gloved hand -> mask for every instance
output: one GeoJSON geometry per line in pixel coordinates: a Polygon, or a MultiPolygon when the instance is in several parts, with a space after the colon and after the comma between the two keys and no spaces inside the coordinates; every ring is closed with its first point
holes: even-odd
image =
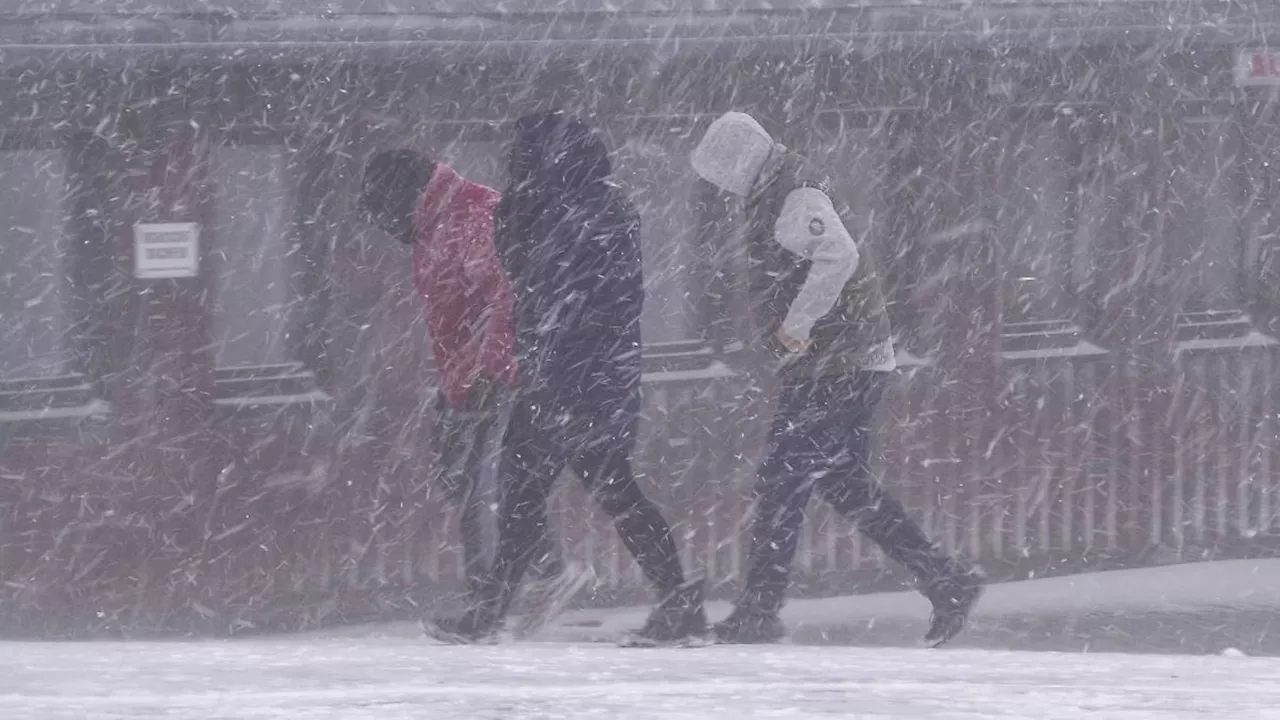
{"type": "Polygon", "coordinates": [[[492,379],[481,378],[472,382],[466,391],[465,397],[456,409],[468,412],[479,412],[491,410],[496,406],[501,387],[501,383],[492,379]]]}
{"type": "Polygon", "coordinates": [[[812,344],[812,340],[800,340],[793,338],[787,334],[784,328],[780,327],[775,334],[776,338],[783,347],[789,354],[798,355],[802,354],[808,351],[812,344]]]}

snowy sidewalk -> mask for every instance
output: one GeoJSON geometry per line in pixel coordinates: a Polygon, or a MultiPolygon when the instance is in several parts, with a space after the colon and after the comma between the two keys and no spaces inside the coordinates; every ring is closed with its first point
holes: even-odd
{"type": "MultiPolygon", "coordinates": [[[[1280,655],[1280,559],[1196,563],[1088,574],[991,585],[967,629],[952,645],[956,647],[983,649],[1205,654],[1236,648],[1250,655],[1280,655]]],[[[930,609],[927,601],[915,591],[791,601],[782,613],[792,632],[792,641],[799,644],[916,647],[925,632],[930,609]]],[[[647,607],[616,610],[587,610],[569,613],[541,635],[544,640],[589,641],[615,637],[644,623],[647,607]]],[[[713,620],[726,616],[730,608],[727,603],[711,603],[707,610],[713,620]]]]}
{"type": "Polygon", "coordinates": [[[721,718],[1109,718],[1274,718],[1280,705],[1280,663],[1258,658],[941,651],[815,647],[711,648],[692,650],[623,650],[609,646],[536,643],[453,648],[408,640],[295,639],[155,643],[0,643],[0,707],[6,720],[81,720],[178,718],[196,720],[360,720],[364,719],[509,720],[524,718],[710,720],[721,718]]]}
{"type": "MultiPolygon", "coordinates": [[[[786,612],[797,645],[679,650],[623,650],[591,639],[611,640],[643,620],[646,608],[568,613],[537,642],[475,647],[437,646],[423,639],[415,624],[399,623],[340,628],[303,634],[229,641],[56,643],[0,642],[0,717],[4,720],[303,720],[420,719],[433,720],[604,719],[829,718],[1280,718],[1280,659],[1219,654],[1229,647],[1280,654],[1280,560],[1221,562],[1094,574],[992,586],[970,628],[949,650],[829,646],[833,644],[910,645],[918,641],[928,613],[927,603],[912,592],[792,602],[786,612]],[[1212,655],[1106,654],[1097,649],[1151,650],[1167,642],[1172,650],[1212,655]],[[1091,649],[1089,653],[1024,652],[1026,648],[1091,649]]],[[[728,611],[724,602],[710,608],[714,618],[728,611]]]]}
{"type": "MultiPolygon", "coordinates": [[[[1217,654],[1232,647],[1252,656],[1280,656],[1280,559],[1207,562],[1087,574],[991,585],[967,629],[950,645],[955,648],[1028,651],[1217,654]]],[[[783,612],[795,644],[917,648],[927,626],[930,605],[916,592],[902,592],[790,601],[783,612]]],[[[544,641],[588,643],[612,639],[643,624],[649,607],[570,611],[535,638],[544,641]]],[[[422,634],[416,623],[382,623],[333,628],[307,633],[308,637],[327,639],[415,639],[422,634]]],[[[731,606],[726,602],[709,603],[708,615],[713,620],[726,616],[731,606]]]]}

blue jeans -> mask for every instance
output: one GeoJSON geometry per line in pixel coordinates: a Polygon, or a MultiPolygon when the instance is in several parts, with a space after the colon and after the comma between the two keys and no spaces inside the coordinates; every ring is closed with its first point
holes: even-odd
{"type": "Polygon", "coordinates": [[[767,615],[775,614],[782,608],[806,508],[814,490],[840,514],[856,523],[858,529],[924,583],[945,570],[947,558],[928,539],[919,525],[908,517],[902,505],[871,476],[868,465],[874,412],[891,377],[890,373],[867,371],[850,376],[834,376],[789,383],[783,387],[770,433],[767,454],[758,471],[748,575],[739,609],[767,615]]]}

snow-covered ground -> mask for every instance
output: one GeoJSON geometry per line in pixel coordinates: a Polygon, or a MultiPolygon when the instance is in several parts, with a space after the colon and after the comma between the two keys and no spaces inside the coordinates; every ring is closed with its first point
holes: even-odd
{"type": "MultiPolygon", "coordinates": [[[[1280,582],[1280,560],[1194,564],[1003,584],[991,588],[971,629],[952,648],[936,651],[889,646],[914,644],[923,630],[928,606],[911,592],[792,602],[786,612],[796,644],[766,647],[719,647],[685,650],[624,650],[602,642],[643,620],[644,608],[569,613],[534,642],[475,647],[443,647],[425,641],[412,623],[369,625],[294,635],[226,641],[50,643],[0,643],[0,719],[29,720],[174,718],[183,720],[421,718],[432,720],[503,718],[662,718],[671,720],[729,718],[1280,718],[1280,658],[1243,656],[1234,648],[1280,655],[1280,582]],[[1030,652],[1026,648],[1072,649],[1076,652],[1030,652]],[[1127,654],[1096,652],[1099,648],[1127,650],[1127,654]],[[1181,654],[1150,654],[1156,648],[1181,654]]],[[[728,608],[716,602],[713,617],[728,608]]]]}
{"type": "MultiPolygon", "coordinates": [[[[1216,653],[1231,647],[1250,653],[1280,656],[1280,560],[1264,559],[1193,563],[1139,569],[1092,573],[993,585],[984,596],[967,631],[954,642],[956,646],[976,649],[1135,652],[1216,653]]],[[[911,647],[917,644],[926,630],[929,603],[915,591],[791,601],[782,613],[796,643],[911,647]]],[[[568,613],[542,637],[563,641],[599,640],[642,624],[648,608],[620,610],[591,610],[568,613]]],[[[729,612],[728,603],[711,603],[707,611],[715,619],[729,612]]]]}
{"type": "MultiPolygon", "coordinates": [[[[1180,564],[1151,568],[1093,573],[993,585],[981,601],[968,629],[952,645],[965,649],[1210,654],[1236,647],[1248,654],[1280,656],[1280,558],[1180,564]]],[[[903,592],[791,601],[782,613],[795,644],[916,648],[927,627],[929,603],[916,592],[903,592]]],[[[592,642],[611,639],[642,624],[649,607],[571,611],[538,636],[539,641],[592,642]]],[[[322,630],[310,636],[327,639],[412,639],[421,633],[415,623],[387,623],[322,630]]],[[[729,613],[729,603],[712,602],[707,610],[713,621],[729,613]]]]}
{"type": "Polygon", "coordinates": [[[479,647],[441,647],[414,640],[284,638],[267,640],[180,643],[12,644],[0,649],[0,708],[9,720],[90,720],[113,718],[348,720],[366,719],[469,720],[529,718],[709,720],[723,718],[1109,718],[1275,718],[1280,709],[1280,664],[1268,659],[1213,656],[1163,656],[881,649],[788,646],[757,648],[717,647],[693,650],[624,650],[608,646],[541,643],[479,647]]]}

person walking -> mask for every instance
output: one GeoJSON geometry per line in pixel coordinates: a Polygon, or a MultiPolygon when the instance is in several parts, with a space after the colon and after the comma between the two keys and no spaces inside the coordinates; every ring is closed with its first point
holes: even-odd
{"type": "Polygon", "coordinates": [[[749,346],[762,353],[778,374],[781,388],[764,459],[758,470],[748,576],[731,615],[713,627],[718,640],[727,643],[773,642],[786,633],[780,617],[805,510],[814,491],[911,574],[934,608],[925,641],[936,647],[957,635],[984,589],[982,573],[943,552],[869,473],[873,414],[896,367],[890,324],[871,248],[852,239],[825,176],[810,161],[779,143],[749,114],[730,111],[713,122],[690,156],[693,169],[700,178],[745,202],[747,287],[754,331],[749,346]]]}
{"type": "MultiPolygon", "coordinates": [[[[502,408],[518,378],[513,346],[513,296],[493,243],[493,216],[500,197],[495,190],[462,178],[452,169],[413,150],[399,149],[375,153],[365,168],[359,203],[364,219],[413,249],[413,278],[421,299],[442,386],[435,401],[435,427],[432,434],[436,476],[433,486],[441,488],[458,511],[466,578],[473,590],[485,577],[489,564],[484,545],[486,500],[480,490],[487,441],[499,427],[502,408]]],[[[567,572],[548,532],[536,538],[536,564],[540,582],[527,597],[534,610],[563,589],[564,582],[576,583],[575,575],[567,572]]]]}
{"type": "Polygon", "coordinates": [[[686,581],[673,534],[664,516],[639,487],[630,464],[639,421],[641,366],[640,318],[644,297],[639,216],[612,177],[608,153],[602,140],[582,121],[558,110],[519,118],[509,161],[509,183],[496,210],[496,246],[514,289],[517,357],[521,367],[520,384],[504,439],[499,478],[503,486],[497,550],[488,580],[465,614],[428,621],[428,633],[452,642],[476,642],[494,636],[534,552],[534,541],[545,528],[547,498],[562,468],[572,467],[614,523],[623,542],[657,592],[659,603],[642,628],[620,640],[623,645],[695,644],[707,637],[702,580],[686,581]]]}

